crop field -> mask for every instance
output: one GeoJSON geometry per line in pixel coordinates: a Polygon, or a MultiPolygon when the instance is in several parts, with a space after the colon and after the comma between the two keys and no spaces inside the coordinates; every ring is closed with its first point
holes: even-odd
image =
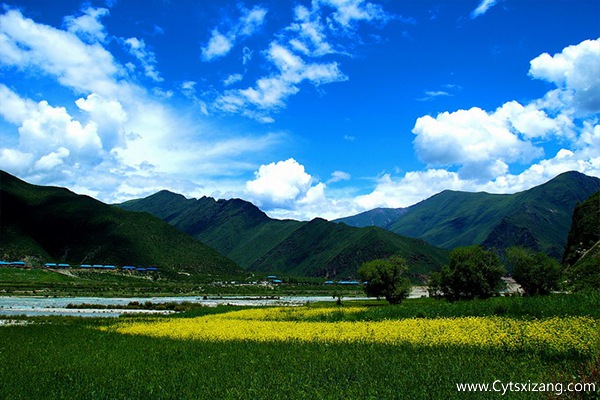
{"type": "Polygon", "coordinates": [[[130,317],[111,320],[63,318],[40,318],[21,320],[16,324],[0,327],[0,398],[14,399],[387,399],[510,398],[597,398],[599,393],[600,295],[587,293],[536,298],[497,298],[481,301],[448,303],[429,299],[408,300],[396,307],[374,302],[346,302],[341,306],[320,304],[303,307],[250,308],[230,307],[203,308],[169,317],[130,317]],[[488,392],[460,392],[457,384],[489,384],[488,392]],[[596,392],[579,393],[566,391],[569,384],[596,384],[596,392]]]}

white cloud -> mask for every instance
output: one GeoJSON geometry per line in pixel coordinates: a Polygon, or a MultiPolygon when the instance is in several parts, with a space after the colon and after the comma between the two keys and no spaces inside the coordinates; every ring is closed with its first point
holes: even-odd
{"type": "Polygon", "coordinates": [[[363,0],[319,0],[318,2],[323,5],[333,7],[335,10],[332,16],[329,20],[330,25],[334,22],[346,29],[350,29],[356,21],[382,21],[384,22],[391,18],[384,10],[382,6],[378,4],[374,4],[363,0]]]}
{"type": "Polygon", "coordinates": [[[202,59],[205,61],[211,61],[219,57],[226,55],[230,51],[233,46],[232,42],[229,38],[222,34],[216,29],[212,30],[212,35],[207,45],[202,48],[202,59]]]}
{"type": "MultiPolygon", "coordinates": [[[[301,83],[306,82],[315,86],[348,80],[348,76],[343,73],[337,61],[321,62],[320,58],[333,54],[350,56],[342,44],[342,39],[355,38],[358,23],[386,22],[394,17],[385,12],[381,6],[362,0],[314,0],[309,7],[298,4],[294,9],[294,21],[276,34],[276,39],[269,44],[269,48],[262,52],[267,62],[273,66],[275,71],[256,79],[255,84],[244,89],[233,90],[229,89],[217,95],[211,105],[218,110],[229,113],[238,113],[265,123],[275,121],[270,114],[284,108],[288,98],[301,91],[301,83]]],[[[225,34],[214,31],[209,44],[218,37],[221,44],[213,57],[211,52],[204,60],[211,60],[229,53],[240,29],[235,25],[225,34]]],[[[252,54],[250,49],[244,48],[243,64],[246,64],[252,54]]],[[[208,46],[202,50],[208,52],[208,46]]]]}
{"type": "Polygon", "coordinates": [[[0,17],[0,64],[16,67],[21,69],[32,68],[39,70],[55,78],[63,85],[82,93],[94,92],[113,95],[120,89],[116,83],[116,77],[122,74],[122,69],[115,61],[111,54],[98,43],[88,44],[84,43],[74,34],[45,25],[36,23],[32,20],[24,17],[19,11],[10,9],[0,17]]]}
{"type": "Polygon", "coordinates": [[[227,77],[227,78],[223,80],[223,85],[226,86],[230,86],[242,80],[243,79],[243,75],[241,74],[232,74],[227,77]]]}
{"type": "Polygon", "coordinates": [[[156,68],[156,58],[154,53],[148,49],[144,40],[133,37],[123,41],[127,46],[128,50],[140,63],[144,70],[144,75],[157,82],[162,82],[163,80],[156,68]]]}
{"type": "MultiPolygon", "coordinates": [[[[260,6],[256,6],[249,10],[247,9],[242,9],[242,15],[238,22],[229,27],[224,34],[217,28],[213,29],[209,40],[206,46],[201,48],[203,61],[212,61],[228,54],[239,39],[245,37],[253,35],[263,24],[268,10],[260,6]]],[[[246,52],[244,49],[244,64],[250,59],[246,57],[246,52]]]]}
{"type": "Polygon", "coordinates": [[[580,44],[566,47],[563,51],[552,56],[547,53],[542,54],[531,61],[529,73],[532,77],[552,82],[560,89],[573,92],[573,103],[583,113],[595,113],[600,112],[600,39],[583,41],[580,44]]]}
{"type": "MultiPolygon", "coordinates": [[[[75,93],[71,101],[66,93],[60,98],[61,106],[50,100],[34,101],[17,93],[16,89],[0,84],[0,117],[14,126],[15,145],[0,144],[0,167],[33,183],[65,186],[98,196],[104,201],[123,201],[130,192],[149,194],[155,189],[167,188],[189,192],[209,187],[217,191],[217,178],[232,187],[235,178],[242,187],[245,179],[238,176],[253,170],[256,164],[251,159],[280,142],[283,135],[273,132],[257,135],[242,135],[215,127],[197,117],[197,112],[192,117],[159,101],[144,88],[131,81],[126,67],[120,64],[99,40],[87,43],[81,38],[81,21],[69,20],[64,30],[41,24],[23,16],[20,11],[8,9],[0,18],[0,66],[11,73],[21,71],[43,76],[47,85],[57,84],[75,93]]],[[[135,56],[152,65],[153,56],[141,39],[131,38],[125,42],[135,56]]],[[[195,99],[195,81],[182,82],[181,89],[195,99]]]]}
{"type": "Polygon", "coordinates": [[[497,4],[498,0],[482,0],[481,2],[476,9],[471,12],[471,18],[473,19],[478,17],[484,14],[492,7],[497,4]]]}
{"type": "MultiPolygon", "coordinates": [[[[267,59],[276,66],[278,72],[270,76],[258,79],[255,86],[244,89],[234,90],[229,90],[219,97],[216,102],[217,107],[223,111],[232,112],[239,112],[254,107],[263,110],[271,110],[285,107],[285,100],[290,96],[300,92],[298,85],[305,81],[315,85],[342,81],[348,79],[340,70],[336,62],[324,64],[316,63],[307,63],[299,56],[277,42],[272,42],[266,54],[267,59]]],[[[253,117],[258,119],[266,117],[262,113],[250,112],[253,117]]]]}
{"type": "Polygon", "coordinates": [[[74,33],[82,39],[89,42],[98,41],[102,42],[105,41],[107,35],[104,27],[99,18],[109,15],[109,10],[104,8],[98,8],[88,7],[82,11],[83,14],[77,17],[73,16],[68,16],[64,18],[64,23],[68,30],[70,32],[74,33]]]}
{"type": "Polygon", "coordinates": [[[267,165],[261,165],[259,169],[255,174],[255,179],[247,182],[246,187],[249,196],[257,202],[259,206],[263,206],[267,208],[290,208],[298,201],[306,197],[314,182],[313,177],[305,172],[305,168],[292,158],[285,161],[274,162],[267,165]]]}
{"type": "Polygon", "coordinates": [[[343,181],[347,181],[351,179],[351,175],[349,173],[342,171],[335,171],[331,174],[331,178],[327,181],[328,184],[343,181]]]}
{"type": "Polygon", "coordinates": [[[420,160],[432,166],[443,166],[462,165],[461,175],[468,178],[487,179],[507,168],[505,163],[519,161],[528,162],[542,154],[542,150],[529,142],[521,139],[518,134],[512,132],[506,120],[498,117],[496,113],[489,114],[484,110],[475,107],[468,110],[459,110],[453,113],[445,112],[441,113],[435,118],[428,116],[417,118],[413,132],[417,135],[414,141],[415,150],[420,160]]]}

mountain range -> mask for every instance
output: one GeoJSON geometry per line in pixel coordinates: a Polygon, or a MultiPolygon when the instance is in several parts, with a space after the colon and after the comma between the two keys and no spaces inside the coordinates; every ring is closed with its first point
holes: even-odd
{"type": "Polygon", "coordinates": [[[576,205],[585,200],[600,189],[600,179],[571,171],[562,174],[543,184],[515,194],[491,194],[483,192],[474,193],[446,190],[410,207],[401,209],[378,209],[334,221],[356,226],[375,225],[399,234],[424,240],[436,246],[448,249],[460,246],[480,244],[486,247],[493,247],[501,250],[513,245],[519,245],[541,251],[557,259],[562,258],[571,224],[572,213],[576,205]]]}
{"type": "Polygon", "coordinates": [[[162,191],[148,197],[129,201],[118,205],[125,210],[147,212],[162,219],[234,260],[246,270],[268,273],[280,273],[299,276],[315,276],[344,278],[355,276],[358,268],[363,262],[396,254],[405,258],[409,265],[409,273],[414,276],[427,274],[447,262],[448,252],[431,245],[422,240],[404,237],[377,227],[357,228],[331,222],[318,218],[308,222],[272,219],[251,203],[240,199],[216,200],[212,198],[188,199],[181,195],[166,191],[162,191]]]}
{"type": "Polygon", "coordinates": [[[49,262],[68,262],[74,264],[103,264],[149,266],[158,265],[163,273],[187,272],[193,274],[207,274],[236,275],[243,271],[235,263],[215,250],[201,243],[163,221],[148,214],[129,212],[117,207],[105,204],[88,196],[78,195],[64,188],[32,185],[0,170],[0,257],[12,261],[28,257],[40,263],[49,262]]]}
{"type": "MultiPolygon", "coordinates": [[[[448,262],[448,250],[458,246],[477,244],[502,249],[512,245],[520,245],[544,252],[556,258],[562,258],[575,207],[600,189],[600,179],[573,172],[564,173],[544,184],[516,194],[497,194],[444,191],[406,209],[377,209],[332,222],[317,218],[311,221],[273,220],[251,203],[240,199],[218,200],[208,197],[192,199],[167,191],[161,191],[145,198],[132,200],[118,205],[108,205],[87,196],[79,195],[62,188],[31,185],[0,170],[0,257],[17,259],[27,255],[50,261],[84,263],[160,265],[171,272],[185,271],[203,274],[237,274],[245,270],[263,273],[338,278],[354,277],[359,266],[365,261],[397,255],[407,260],[412,278],[426,275],[448,262]]],[[[585,226],[594,226],[593,219],[585,226]]],[[[584,207],[581,215],[588,214],[584,207]]]]}

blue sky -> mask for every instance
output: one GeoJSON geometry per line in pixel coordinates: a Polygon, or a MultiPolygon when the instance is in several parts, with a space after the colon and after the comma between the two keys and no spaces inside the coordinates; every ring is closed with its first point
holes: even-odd
{"type": "Polygon", "coordinates": [[[234,1],[103,0],[91,1],[6,1],[0,10],[0,168],[35,184],[63,186],[109,203],[143,197],[165,188],[191,197],[242,198],[253,202],[273,217],[303,219],[346,216],[377,207],[406,207],[445,189],[513,193],[538,185],[565,171],[574,169],[600,178],[600,1],[532,1],[493,0],[443,1],[356,0],[234,1]]]}

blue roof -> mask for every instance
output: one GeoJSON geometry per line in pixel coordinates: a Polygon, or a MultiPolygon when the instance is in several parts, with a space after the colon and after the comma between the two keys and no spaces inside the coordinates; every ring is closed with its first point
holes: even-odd
{"type": "Polygon", "coordinates": [[[133,266],[132,266],[123,266],[122,269],[127,270],[133,270],[137,268],[133,266]]]}
{"type": "Polygon", "coordinates": [[[92,266],[88,264],[84,264],[80,265],[80,268],[92,268],[92,266]]]}
{"type": "Polygon", "coordinates": [[[10,265],[10,262],[2,261],[0,261],[0,265],[10,265]]]}
{"type": "Polygon", "coordinates": [[[55,267],[58,265],[55,263],[45,263],[45,267],[55,267]]]}
{"type": "Polygon", "coordinates": [[[25,265],[25,262],[21,261],[14,261],[9,264],[13,265],[25,265]]]}
{"type": "Polygon", "coordinates": [[[57,267],[70,267],[70,264],[66,263],[62,263],[57,265],[59,266],[57,267]]]}
{"type": "Polygon", "coordinates": [[[282,280],[278,279],[274,279],[273,282],[274,283],[282,283],[282,280]]]}
{"type": "Polygon", "coordinates": [[[146,268],[140,267],[136,268],[137,271],[146,271],[146,268]]]}
{"type": "Polygon", "coordinates": [[[150,271],[158,271],[158,268],[156,267],[147,267],[147,269],[145,270],[150,271]]]}

